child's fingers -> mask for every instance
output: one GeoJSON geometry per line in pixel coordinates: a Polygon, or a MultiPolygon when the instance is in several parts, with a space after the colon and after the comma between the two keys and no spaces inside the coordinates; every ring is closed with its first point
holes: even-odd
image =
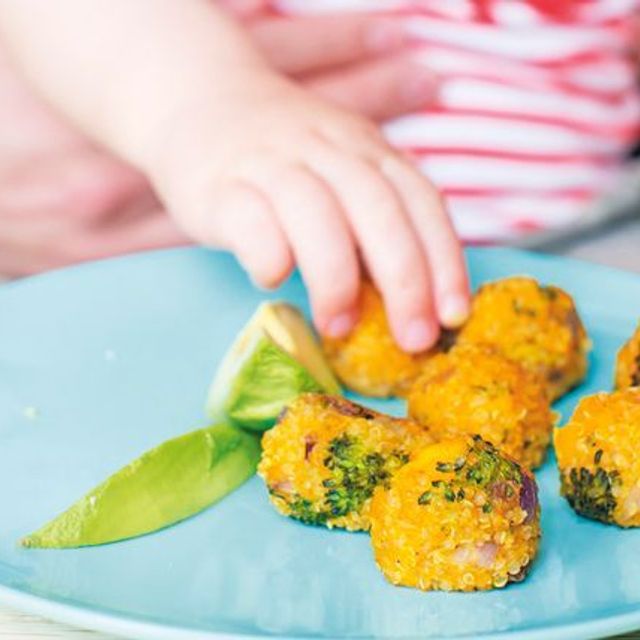
{"type": "Polygon", "coordinates": [[[395,185],[398,192],[401,196],[426,253],[431,269],[431,273],[439,319],[443,326],[454,328],[463,323],[469,312],[469,283],[462,249],[450,219],[439,194],[412,164],[389,154],[381,161],[381,169],[395,185]]]}
{"type": "Polygon", "coordinates": [[[211,210],[203,211],[198,217],[192,217],[192,222],[186,230],[197,240],[205,245],[222,248],[232,251],[257,285],[269,288],[279,285],[290,273],[293,268],[293,257],[286,237],[267,197],[257,189],[246,183],[239,181],[234,181],[221,188],[208,202],[213,203],[211,210]]]}
{"type": "Polygon", "coordinates": [[[323,181],[306,168],[291,166],[269,177],[266,185],[264,177],[257,178],[262,181],[261,186],[269,195],[281,225],[292,246],[295,257],[309,292],[315,322],[321,332],[334,337],[341,337],[351,330],[357,318],[357,303],[360,277],[358,258],[347,222],[334,195],[323,181]]]}
{"type": "Polygon", "coordinates": [[[439,328],[435,318],[428,269],[423,250],[395,191],[378,170],[365,162],[351,158],[340,153],[325,152],[316,154],[314,167],[335,190],[348,214],[349,219],[370,271],[385,300],[392,330],[399,345],[407,351],[416,352],[429,348],[437,340],[439,328]]]}
{"type": "Polygon", "coordinates": [[[382,121],[425,106],[434,100],[437,90],[437,80],[424,64],[410,63],[405,56],[396,56],[389,59],[385,58],[365,62],[334,72],[326,73],[306,81],[305,85],[323,97],[375,120],[382,121]]]}
{"type": "Polygon", "coordinates": [[[221,5],[240,18],[249,19],[254,19],[258,17],[262,14],[269,8],[267,0],[217,0],[221,5]]]}
{"type": "Polygon", "coordinates": [[[290,18],[280,18],[259,21],[249,27],[255,40],[263,51],[271,64],[277,69],[287,74],[302,75],[324,69],[341,66],[387,53],[399,50],[409,42],[406,29],[401,21],[382,18],[374,18],[361,14],[332,16],[306,16],[290,18]]]}

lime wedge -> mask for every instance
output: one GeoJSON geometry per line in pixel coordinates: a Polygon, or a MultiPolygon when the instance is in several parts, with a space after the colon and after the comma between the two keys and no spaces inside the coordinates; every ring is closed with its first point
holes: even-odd
{"type": "Polygon", "coordinates": [[[303,392],[322,392],[339,395],[340,387],[326,361],[316,337],[302,315],[294,306],[281,302],[268,302],[260,305],[254,315],[240,333],[225,356],[211,385],[207,406],[207,412],[211,420],[229,422],[251,430],[264,431],[273,425],[282,408],[303,392]]]}

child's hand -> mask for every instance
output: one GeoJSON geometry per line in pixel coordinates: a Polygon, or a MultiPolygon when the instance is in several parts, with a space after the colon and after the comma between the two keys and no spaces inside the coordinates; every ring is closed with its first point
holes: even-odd
{"type": "MultiPolygon", "coordinates": [[[[365,13],[331,14],[285,17],[260,16],[259,3],[254,3],[253,11],[258,15],[245,16],[246,26],[253,39],[275,69],[304,83],[307,88],[335,103],[377,120],[385,120],[420,108],[432,101],[436,93],[436,78],[423,63],[412,60],[411,43],[404,21],[398,18],[372,16],[365,13]]],[[[244,0],[224,0],[231,8],[248,10],[252,7],[244,0]]]]}
{"type": "Polygon", "coordinates": [[[357,296],[361,275],[360,257],[384,296],[394,334],[401,346],[410,351],[424,350],[436,341],[440,325],[455,326],[463,320],[468,310],[467,283],[460,247],[437,192],[413,166],[389,147],[373,123],[333,106],[271,74],[255,73],[214,109],[210,103],[193,105],[176,113],[157,130],[156,143],[148,149],[146,167],[159,193],[185,231],[200,243],[232,250],[257,283],[269,288],[282,282],[297,262],[309,290],[315,321],[321,332],[336,336],[349,332],[357,317],[357,296]]]}
{"type": "MultiPolygon", "coordinates": [[[[105,149],[98,148],[83,132],[61,117],[40,98],[10,64],[0,45],[0,147],[3,151],[0,169],[0,274],[17,276],[118,253],[179,244],[185,241],[165,212],[141,174],[105,149]]],[[[424,106],[433,97],[433,78],[425,67],[414,63],[405,55],[401,27],[395,22],[364,15],[300,17],[279,20],[260,14],[261,0],[226,0],[234,11],[250,11],[248,27],[270,62],[317,94],[375,118],[388,118],[424,106]]]]}
{"type": "Polygon", "coordinates": [[[321,331],[336,335],[345,334],[355,322],[361,258],[385,298],[393,331],[401,346],[413,352],[429,347],[437,338],[439,321],[447,327],[463,321],[468,305],[466,277],[460,248],[437,194],[425,179],[387,145],[371,122],[327,103],[276,74],[239,26],[212,1],[138,0],[131,3],[102,0],[59,0],[55,3],[21,0],[0,2],[0,31],[8,47],[41,92],[69,118],[143,172],[155,185],[158,195],[184,229],[201,243],[230,248],[260,284],[275,285],[285,277],[296,260],[308,285],[315,319],[321,331]]]}

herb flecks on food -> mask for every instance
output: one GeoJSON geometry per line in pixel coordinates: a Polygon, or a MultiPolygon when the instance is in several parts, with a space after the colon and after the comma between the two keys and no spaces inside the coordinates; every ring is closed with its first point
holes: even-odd
{"type": "Polygon", "coordinates": [[[285,495],[273,489],[269,489],[271,494],[287,502],[292,517],[306,524],[319,526],[326,524],[328,516],[327,512],[314,510],[312,502],[298,494],[291,495],[285,495]]]}
{"type": "Polygon", "coordinates": [[[582,467],[578,469],[572,468],[569,473],[561,474],[561,492],[567,499],[572,508],[578,513],[587,517],[604,522],[613,522],[613,513],[616,507],[616,500],[612,490],[619,482],[619,475],[617,471],[608,472],[599,466],[594,472],[586,468],[582,467]]]}
{"type": "Polygon", "coordinates": [[[466,463],[466,458],[460,457],[452,462],[436,462],[436,470],[443,473],[450,472],[458,472],[463,468],[466,463]]]}
{"type": "Polygon", "coordinates": [[[331,478],[324,483],[329,489],[325,501],[331,517],[340,517],[361,509],[364,503],[372,496],[375,489],[380,485],[387,488],[394,472],[409,461],[408,455],[401,451],[395,451],[387,456],[369,450],[356,438],[344,434],[331,441],[328,447],[328,455],[324,461],[324,466],[332,472],[331,478]]]}
{"type": "Polygon", "coordinates": [[[367,500],[371,498],[376,487],[381,486],[388,488],[393,473],[409,461],[409,456],[402,451],[397,450],[388,455],[368,449],[359,439],[343,433],[329,442],[323,465],[332,473],[321,483],[327,489],[323,503],[315,503],[297,494],[287,495],[275,489],[271,489],[271,493],[287,503],[291,516],[306,524],[317,525],[326,525],[331,519],[344,516],[359,511],[367,500]]]}
{"type": "Polygon", "coordinates": [[[522,480],[522,472],[516,463],[503,457],[494,446],[483,440],[478,436],[474,436],[474,444],[471,451],[475,454],[472,463],[468,464],[465,474],[466,479],[484,488],[491,488],[497,485],[506,486],[513,490],[513,485],[519,486],[522,480]]]}
{"type": "Polygon", "coordinates": [[[532,318],[538,316],[535,310],[525,306],[517,299],[512,300],[512,307],[514,312],[518,315],[526,316],[532,318]]]}
{"type": "MultiPolygon", "coordinates": [[[[460,502],[466,499],[466,488],[470,483],[486,491],[488,498],[511,501],[519,495],[523,480],[522,472],[516,463],[503,457],[493,445],[483,440],[478,436],[474,436],[472,444],[465,456],[461,456],[452,461],[437,461],[435,465],[436,470],[441,473],[451,474],[451,478],[434,480],[430,483],[434,490],[425,493],[429,494],[428,502],[422,495],[418,498],[418,504],[429,504],[436,495],[449,502],[460,502]]],[[[486,502],[481,509],[485,513],[490,513],[493,508],[491,502],[486,502]]]]}

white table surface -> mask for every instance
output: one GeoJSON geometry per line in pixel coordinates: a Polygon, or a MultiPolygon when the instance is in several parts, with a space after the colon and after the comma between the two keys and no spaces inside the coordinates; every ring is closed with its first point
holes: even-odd
{"type": "MultiPolygon", "coordinates": [[[[640,221],[622,224],[607,232],[550,247],[549,251],[640,272],[640,221]]],[[[93,632],[75,629],[36,617],[16,612],[0,606],[0,640],[113,640],[114,637],[93,632]]],[[[628,640],[640,640],[640,632],[619,636],[628,640]]]]}

